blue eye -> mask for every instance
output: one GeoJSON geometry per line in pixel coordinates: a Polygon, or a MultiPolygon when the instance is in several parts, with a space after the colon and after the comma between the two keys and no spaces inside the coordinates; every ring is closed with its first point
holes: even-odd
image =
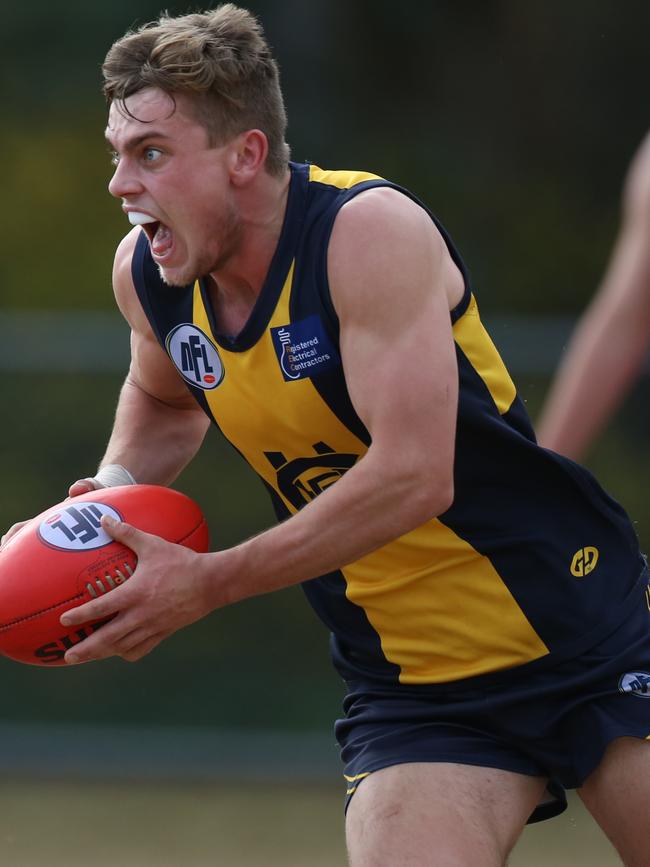
{"type": "Polygon", "coordinates": [[[160,150],[156,148],[151,147],[144,150],[144,158],[145,162],[153,162],[158,160],[162,154],[160,150]]]}

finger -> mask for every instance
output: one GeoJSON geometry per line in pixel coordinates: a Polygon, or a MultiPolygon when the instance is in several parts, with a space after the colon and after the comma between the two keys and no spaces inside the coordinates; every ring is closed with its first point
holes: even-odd
{"type": "Polygon", "coordinates": [[[120,625],[119,621],[111,621],[111,628],[104,627],[100,637],[96,634],[76,644],[65,654],[64,661],[69,665],[76,665],[108,658],[118,656],[127,661],[135,661],[148,653],[171,633],[168,631],[151,634],[152,627],[138,627],[129,631],[125,623],[120,625]]]}
{"type": "Polygon", "coordinates": [[[120,657],[126,661],[131,662],[136,662],[152,651],[160,643],[172,633],[164,632],[149,637],[140,642],[126,651],[120,652],[120,657]]]}
{"type": "Polygon", "coordinates": [[[122,543],[132,550],[137,554],[142,552],[149,539],[151,539],[151,534],[146,533],[125,522],[116,520],[114,517],[104,514],[101,519],[101,524],[104,530],[114,539],[122,543]]]}
{"type": "Polygon", "coordinates": [[[102,486],[93,479],[91,478],[85,478],[74,482],[69,488],[68,493],[69,497],[74,497],[91,491],[100,489],[102,486]]]}
{"type": "MultiPolygon", "coordinates": [[[[118,655],[118,649],[125,637],[135,632],[133,623],[129,624],[128,619],[124,614],[111,619],[86,638],[72,646],[67,652],[64,658],[66,664],[73,665],[106,658],[118,655]]],[[[132,646],[129,641],[128,646],[132,646]]]]}
{"type": "Polygon", "coordinates": [[[118,656],[128,661],[135,661],[143,656],[159,643],[172,633],[168,630],[155,632],[155,624],[153,624],[137,627],[113,642],[112,650],[114,655],[118,656]]]}
{"type": "Polygon", "coordinates": [[[68,650],[63,658],[66,665],[78,665],[107,658],[113,655],[110,651],[99,648],[86,648],[82,647],[87,639],[74,646],[76,647],[72,650],[68,650]]]}
{"type": "Polygon", "coordinates": [[[107,658],[112,655],[109,650],[104,650],[102,645],[97,645],[88,639],[85,639],[66,652],[64,659],[65,665],[76,665],[107,658]]]}
{"type": "Polygon", "coordinates": [[[122,630],[122,634],[117,637],[111,642],[113,654],[126,658],[126,655],[134,648],[151,638],[156,629],[155,624],[138,625],[130,631],[122,630]]]}
{"type": "Polygon", "coordinates": [[[24,521],[15,524],[10,527],[8,531],[4,534],[0,540],[0,546],[5,544],[23,528],[30,521],[24,521]]]}
{"type": "Polygon", "coordinates": [[[123,594],[128,588],[124,584],[115,588],[109,592],[95,599],[65,611],[61,616],[59,621],[63,627],[74,626],[115,616],[122,608],[124,603],[123,594]]]}
{"type": "MultiPolygon", "coordinates": [[[[133,586],[125,583],[113,589],[109,592],[95,599],[70,609],[62,614],[60,618],[61,625],[65,627],[80,625],[89,621],[102,619],[113,616],[124,609],[130,591],[133,586]]],[[[140,555],[147,543],[150,534],[145,533],[128,524],[116,520],[110,516],[104,514],[101,519],[102,526],[113,539],[121,542],[135,552],[139,561],[140,555]]]]}

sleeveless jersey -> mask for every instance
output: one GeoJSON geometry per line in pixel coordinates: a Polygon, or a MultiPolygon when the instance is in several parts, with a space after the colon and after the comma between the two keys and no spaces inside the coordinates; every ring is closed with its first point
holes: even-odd
{"type": "MultiPolygon", "coordinates": [[[[605,493],[586,469],[537,445],[527,414],[504,364],[482,324],[464,264],[444,229],[431,214],[465,280],[465,295],[451,314],[459,372],[459,398],[455,466],[455,498],[450,510],[338,571],[304,582],[307,598],[331,632],[332,661],[345,679],[390,682],[415,687],[478,678],[483,681],[522,666],[542,666],[579,653],[615,627],[638,598],[643,563],[634,531],[622,508],[605,493]]],[[[151,327],[202,408],[265,483],[280,519],[295,513],[362,459],[372,440],[350,401],[338,348],[339,323],[329,295],[326,261],[330,232],[339,209],[354,196],[375,186],[389,186],[417,201],[411,193],[375,175],[292,164],[287,207],[281,235],[259,298],[243,330],[234,339],[219,333],[204,280],[182,287],[169,287],[161,280],[144,231],[137,244],[131,267],[135,286],[151,327]]],[[[395,358],[407,376],[412,359],[395,358]]]]}

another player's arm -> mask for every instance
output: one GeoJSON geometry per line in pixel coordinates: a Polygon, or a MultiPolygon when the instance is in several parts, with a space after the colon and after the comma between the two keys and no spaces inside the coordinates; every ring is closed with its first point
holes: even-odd
{"type": "Polygon", "coordinates": [[[650,340],[650,137],[648,137],[633,163],[627,178],[623,200],[623,223],[602,284],[579,324],[560,365],[538,425],[538,437],[541,444],[579,460],[616,409],[644,363],[650,340]]]}
{"type": "Polygon", "coordinates": [[[113,616],[111,621],[67,653],[66,661],[75,663],[117,655],[129,660],[138,659],[171,633],[215,609],[247,597],[273,591],[345,566],[447,510],[453,499],[453,473],[458,377],[449,310],[462,294],[462,282],[443,241],[424,210],[393,190],[372,190],[346,204],[337,218],[330,243],[329,270],[332,297],[340,319],[341,351],[347,384],[355,407],[373,440],[366,454],[333,485],[288,520],[233,548],[201,555],[123,525],[106,528],[115,537],[136,551],[139,566],[131,580],[107,595],[66,613],[61,620],[65,626],[113,616]]]}
{"type": "MultiPolygon", "coordinates": [[[[134,248],[141,230],[136,228],[127,235],[118,248],[113,269],[113,285],[118,306],[131,328],[131,364],[118,401],[114,424],[106,452],[100,463],[100,468],[112,464],[124,466],[139,483],[170,484],[199,449],[210,422],[191,396],[170,360],[155,338],[135,291],[131,274],[131,262],[134,248]]],[[[86,488],[86,480],[80,480],[71,487],[70,493],[75,494],[86,488]]]]}

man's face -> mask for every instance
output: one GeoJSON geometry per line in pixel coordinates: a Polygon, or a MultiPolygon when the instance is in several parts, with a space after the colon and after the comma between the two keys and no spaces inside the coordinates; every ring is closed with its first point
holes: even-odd
{"type": "Polygon", "coordinates": [[[185,285],[216,270],[228,260],[237,242],[239,223],[230,187],[227,166],[228,145],[209,148],[207,130],[195,119],[188,96],[179,95],[174,100],[160,89],[148,88],[127,98],[125,103],[112,103],[105,134],[114,152],[115,171],[109,185],[110,194],[122,200],[124,209],[132,222],[141,223],[149,238],[152,255],[165,281],[171,285],[185,285]]]}

